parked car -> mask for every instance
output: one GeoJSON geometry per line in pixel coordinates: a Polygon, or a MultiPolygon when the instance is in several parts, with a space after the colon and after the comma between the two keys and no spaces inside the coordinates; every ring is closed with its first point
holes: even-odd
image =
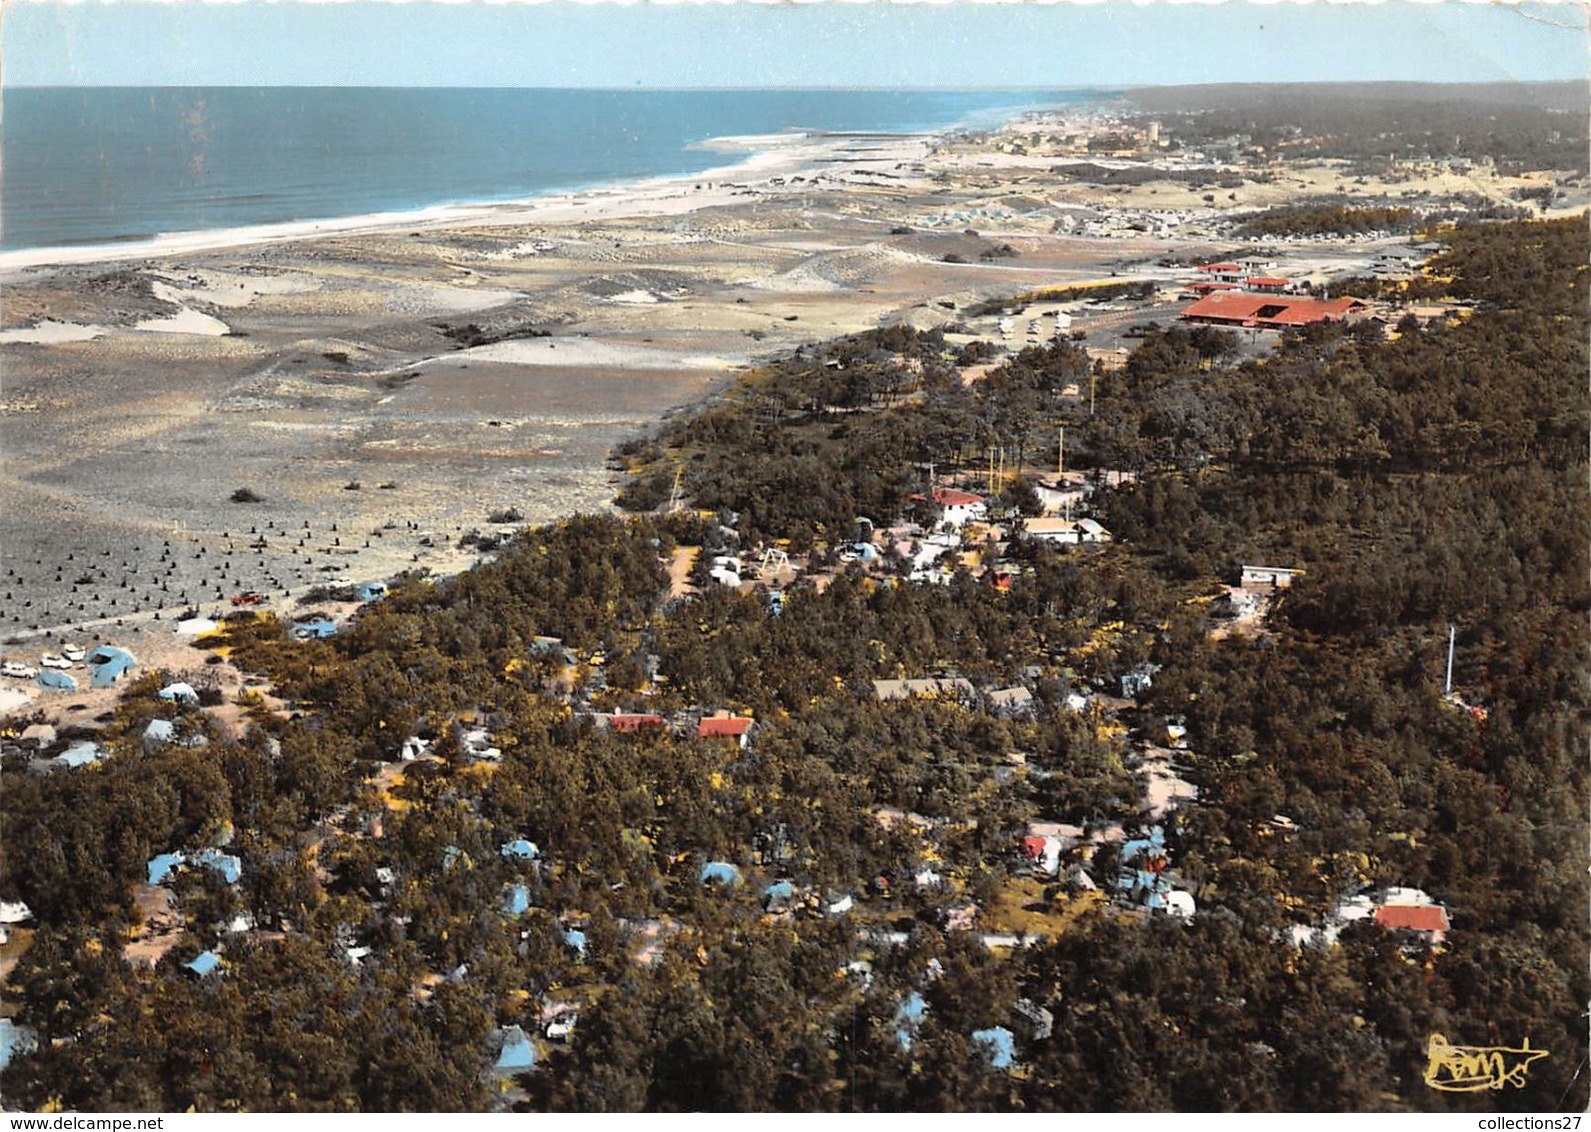
{"type": "Polygon", "coordinates": [[[86,653],[84,649],[78,646],[70,645],[62,647],[61,655],[68,660],[75,663],[81,662],[85,659],[86,653]]]}
{"type": "Polygon", "coordinates": [[[19,678],[32,678],[38,675],[37,669],[17,662],[7,661],[0,665],[0,674],[7,676],[19,678]]]}
{"type": "Polygon", "coordinates": [[[70,669],[72,666],[72,662],[59,655],[51,654],[46,654],[41,657],[40,663],[45,667],[60,669],[70,669]]]}

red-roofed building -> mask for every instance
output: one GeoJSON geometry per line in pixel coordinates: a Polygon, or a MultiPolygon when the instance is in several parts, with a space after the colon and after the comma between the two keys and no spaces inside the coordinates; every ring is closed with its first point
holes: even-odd
{"type": "Polygon", "coordinates": [[[1222,282],[1240,283],[1247,273],[1241,264],[1225,262],[1198,266],[1197,270],[1222,282]]]}
{"type": "Polygon", "coordinates": [[[1234,283],[1206,282],[1197,282],[1188,286],[1187,291],[1197,296],[1202,296],[1217,291],[1238,289],[1238,285],[1234,283]]]}
{"type": "Polygon", "coordinates": [[[755,722],[752,718],[735,716],[726,714],[718,714],[701,719],[696,732],[698,739],[712,739],[723,738],[734,739],[742,748],[748,744],[749,733],[755,722]]]}
{"type": "Polygon", "coordinates": [[[1348,321],[1368,310],[1368,305],[1361,300],[1353,298],[1322,300],[1304,297],[1262,295],[1236,291],[1222,291],[1205,296],[1181,312],[1180,318],[1185,321],[1265,329],[1284,329],[1331,321],[1348,321]]]}
{"type": "MultiPolygon", "coordinates": [[[[941,522],[958,529],[969,522],[983,520],[987,514],[984,496],[955,489],[939,488],[932,491],[931,500],[943,509],[941,522]]],[[[908,502],[923,502],[925,497],[919,493],[908,496],[908,502]]]]}
{"type": "Polygon", "coordinates": [[[1374,921],[1384,929],[1410,931],[1428,935],[1433,944],[1440,944],[1450,926],[1446,909],[1439,905],[1414,905],[1388,904],[1377,908],[1374,914],[1374,921]]]}
{"type": "Polygon", "coordinates": [[[984,498],[979,495],[955,489],[940,488],[933,491],[933,501],[945,507],[954,506],[964,506],[984,503],[984,498]]]}
{"type": "Polygon", "coordinates": [[[1287,279],[1280,277],[1258,276],[1251,276],[1244,281],[1248,290],[1265,293],[1284,293],[1291,282],[1287,279]]]}

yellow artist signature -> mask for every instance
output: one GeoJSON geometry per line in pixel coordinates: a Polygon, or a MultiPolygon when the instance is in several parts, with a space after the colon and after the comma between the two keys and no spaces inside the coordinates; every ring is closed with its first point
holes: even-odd
{"type": "Polygon", "coordinates": [[[1429,1087],[1442,1091],[1465,1092],[1502,1089],[1506,1086],[1522,1087],[1526,1082],[1529,1067],[1534,1061],[1550,1056],[1548,1051],[1532,1049],[1527,1036],[1521,1048],[1499,1047],[1475,1047],[1450,1045],[1442,1034],[1431,1034],[1428,1040],[1427,1050],[1428,1060],[1423,1079],[1429,1087]]]}

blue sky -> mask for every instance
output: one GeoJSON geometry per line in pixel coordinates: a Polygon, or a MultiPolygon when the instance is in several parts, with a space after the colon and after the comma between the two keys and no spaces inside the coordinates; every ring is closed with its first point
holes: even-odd
{"type": "Polygon", "coordinates": [[[1407,80],[1450,81],[1585,79],[1588,70],[1585,10],[1572,4],[1495,5],[1457,2],[1148,4],[874,3],[540,3],[268,3],[22,2],[7,4],[0,36],[5,85],[293,85],[698,87],[702,86],[1069,87],[1246,81],[1407,80]]]}

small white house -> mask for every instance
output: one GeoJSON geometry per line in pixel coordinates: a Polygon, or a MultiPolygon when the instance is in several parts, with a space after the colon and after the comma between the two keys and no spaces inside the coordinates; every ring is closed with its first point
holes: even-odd
{"type": "MultiPolygon", "coordinates": [[[[984,497],[957,489],[939,488],[930,493],[932,501],[942,509],[940,524],[958,530],[970,522],[983,521],[987,516],[987,507],[984,497]]],[[[919,502],[924,499],[920,494],[910,497],[909,502],[919,502]]]]}
{"type": "Polygon", "coordinates": [[[1067,545],[1080,545],[1086,543],[1101,543],[1111,541],[1110,533],[1094,519],[1069,520],[1064,518],[1042,517],[1027,520],[1024,529],[1026,537],[1054,544],[1067,545]]]}
{"type": "Polygon", "coordinates": [[[1289,588],[1295,578],[1303,575],[1304,570],[1300,568],[1290,568],[1246,564],[1242,566],[1241,586],[1246,587],[1258,587],[1289,588]]]}

